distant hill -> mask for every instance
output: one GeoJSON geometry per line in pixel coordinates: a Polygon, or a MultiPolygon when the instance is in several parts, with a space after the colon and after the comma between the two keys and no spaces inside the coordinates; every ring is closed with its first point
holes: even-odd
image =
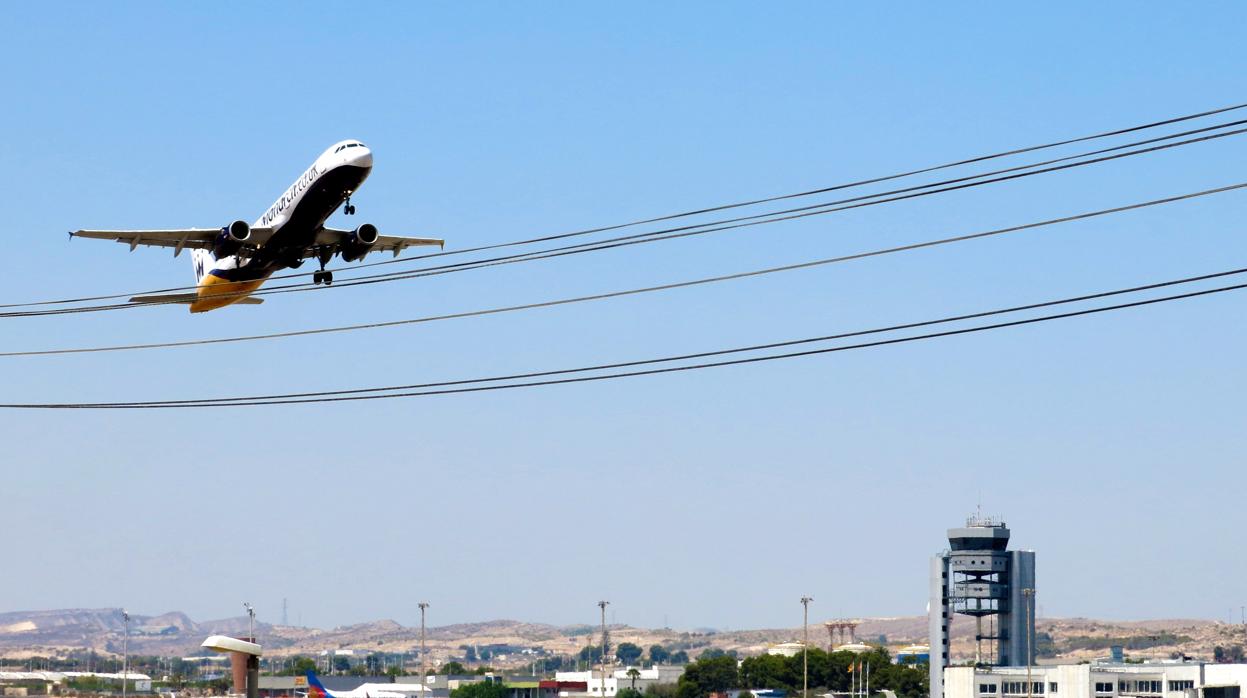
{"type": "MultiPolygon", "coordinates": [[[[1042,661],[1075,660],[1107,655],[1110,644],[1126,644],[1128,654],[1137,657],[1167,657],[1177,652],[1210,659],[1215,645],[1243,644],[1243,627],[1219,622],[1191,619],[1116,621],[1074,618],[1038,620],[1038,631],[1052,640],[1042,661]]],[[[123,627],[120,608],[72,609],[0,613],[0,657],[61,656],[84,650],[112,656],[120,653],[123,627]]],[[[432,664],[462,658],[464,646],[536,647],[555,654],[573,654],[596,640],[596,628],[587,625],[563,626],[507,620],[430,627],[427,634],[432,664]]],[[[256,632],[268,656],[285,656],[348,648],[367,651],[404,652],[419,648],[419,628],[404,626],[390,619],[325,629],[282,626],[256,622],[256,632]]],[[[154,616],[131,615],[129,647],[133,654],[176,656],[197,655],[203,638],[212,634],[244,635],[250,622],[246,616],[198,622],[178,611],[154,616]]],[[[761,653],[771,644],[800,638],[800,628],[682,631],[611,626],[613,642],[633,642],[645,647],[656,644],[686,651],[693,657],[710,648],[734,650],[744,655],[761,653]]],[[[926,641],[927,619],[923,616],[862,619],[856,637],[873,642],[882,639],[891,647],[926,641]]],[[[959,618],[952,627],[954,656],[973,657],[973,623],[959,618]]],[[[501,668],[520,667],[532,658],[512,650],[510,655],[491,658],[490,665],[501,668]]],[[[828,637],[819,622],[810,624],[811,639],[825,646],[828,637]]]]}

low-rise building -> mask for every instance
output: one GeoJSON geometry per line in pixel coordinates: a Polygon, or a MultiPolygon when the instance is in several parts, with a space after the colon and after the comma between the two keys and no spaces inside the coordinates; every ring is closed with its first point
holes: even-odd
{"type": "Polygon", "coordinates": [[[797,641],[791,641],[789,642],[779,643],[771,645],[766,649],[766,654],[788,657],[792,657],[801,653],[805,647],[804,643],[797,641]]]}
{"type": "MultiPolygon", "coordinates": [[[[93,684],[105,684],[119,693],[123,677],[123,673],[85,672],[54,672],[46,671],[22,672],[0,671],[0,695],[11,696],[42,695],[58,692],[62,687],[72,687],[75,682],[89,682],[93,684]]],[[[152,693],[152,680],[150,676],[134,672],[124,674],[128,691],[135,693],[152,693]]]]}
{"type": "Polygon", "coordinates": [[[1247,664],[1207,664],[1195,662],[1164,661],[1137,664],[1106,662],[1087,664],[1034,666],[1028,667],[945,667],[944,672],[944,698],[1242,698],[1247,684],[1247,664]]]}
{"type": "MultiPolygon", "coordinates": [[[[634,688],[643,693],[652,685],[676,683],[686,668],[682,665],[656,665],[648,668],[626,667],[615,670],[604,678],[600,671],[556,671],[555,682],[586,683],[585,695],[595,698],[613,698],[621,689],[634,688]],[[637,671],[636,676],[628,675],[631,670],[637,671]]],[[[567,693],[572,698],[577,694],[567,693]]]]}

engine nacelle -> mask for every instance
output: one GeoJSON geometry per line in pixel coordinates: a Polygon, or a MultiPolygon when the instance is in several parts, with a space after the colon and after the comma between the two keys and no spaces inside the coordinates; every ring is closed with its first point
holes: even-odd
{"type": "Polygon", "coordinates": [[[348,239],[340,247],[340,254],[342,259],[347,262],[352,262],[364,257],[372,247],[379,239],[378,229],[374,225],[366,223],[353,230],[348,239]]]}
{"type": "Polygon", "coordinates": [[[216,239],[212,252],[217,259],[237,253],[251,236],[250,226],[242,220],[237,220],[222,228],[216,239]]]}

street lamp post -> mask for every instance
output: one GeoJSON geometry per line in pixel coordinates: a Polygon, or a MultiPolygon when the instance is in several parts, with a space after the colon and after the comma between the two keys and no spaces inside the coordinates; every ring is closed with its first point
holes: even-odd
{"type": "Polygon", "coordinates": [[[124,629],[123,638],[123,656],[122,679],[122,698],[126,698],[127,694],[128,662],[128,631],[130,616],[126,610],[122,608],[122,613],[124,629]]]}
{"type": "Polygon", "coordinates": [[[1023,588],[1022,592],[1026,600],[1025,604],[1026,616],[1026,625],[1025,630],[1026,634],[1027,698],[1033,698],[1033,687],[1031,669],[1033,662],[1033,650],[1032,646],[1033,638],[1033,623],[1032,608],[1034,601],[1035,588],[1023,588]]]}
{"type": "Polygon", "coordinates": [[[426,633],[425,618],[426,610],[429,606],[429,602],[421,602],[417,603],[421,614],[421,633],[420,646],[421,668],[421,682],[422,686],[427,686],[427,668],[426,633]]]}
{"type": "Polygon", "coordinates": [[[249,631],[248,642],[255,642],[256,639],[254,630],[255,612],[254,607],[248,602],[244,601],[242,604],[247,612],[249,617],[249,631]]]}
{"type": "Polygon", "coordinates": [[[803,596],[800,600],[803,606],[803,698],[809,698],[808,693],[808,605],[814,599],[811,597],[803,596]]]}
{"type": "Polygon", "coordinates": [[[609,601],[603,600],[598,602],[601,612],[602,637],[601,658],[601,666],[600,685],[601,689],[600,698],[606,698],[605,678],[607,663],[607,650],[608,640],[605,611],[609,601]]]}

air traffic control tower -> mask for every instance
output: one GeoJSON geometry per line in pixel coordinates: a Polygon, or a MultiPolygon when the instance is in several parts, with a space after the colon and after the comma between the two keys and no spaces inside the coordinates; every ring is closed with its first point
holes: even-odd
{"type": "Polygon", "coordinates": [[[965,527],[948,529],[949,549],[931,559],[929,616],[930,664],[930,698],[943,698],[943,669],[950,663],[950,627],[955,613],[975,618],[975,651],[977,664],[996,666],[1024,666],[1033,662],[1034,621],[1035,556],[1033,551],[1007,551],[1010,532],[1003,521],[975,516],[968,519],[965,527]]]}

